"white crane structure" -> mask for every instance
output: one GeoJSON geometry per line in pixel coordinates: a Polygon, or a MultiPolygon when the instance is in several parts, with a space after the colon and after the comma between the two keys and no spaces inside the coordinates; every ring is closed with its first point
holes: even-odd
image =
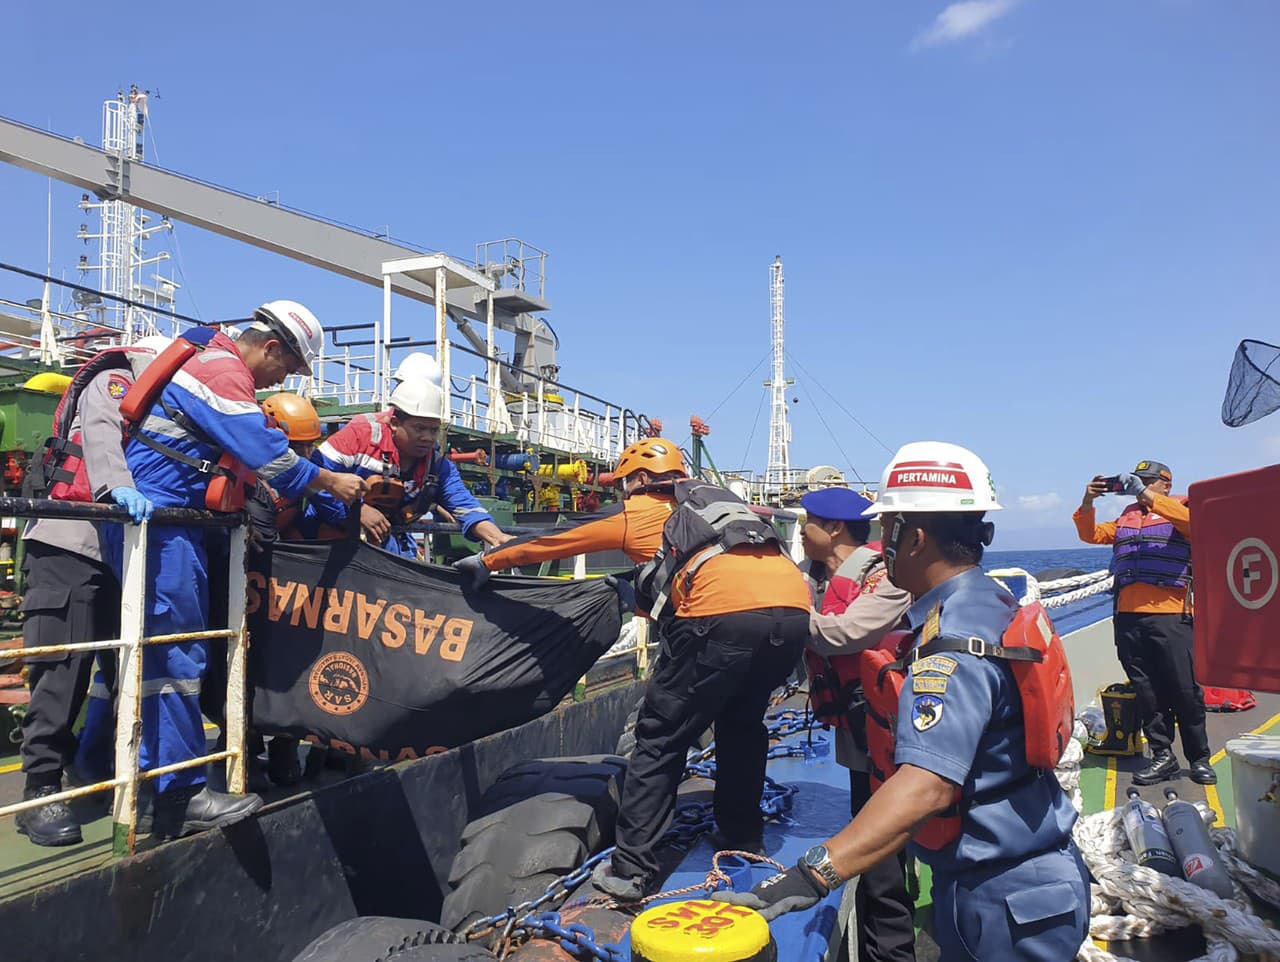
{"type": "MultiPolygon", "coordinates": [[[[99,291],[143,305],[172,310],[178,285],[171,279],[154,273],[144,282],[144,270],[170,258],[166,250],[148,258],[143,245],[157,232],[173,229],[167,215],[153,226],[152,216],[128,201],[127,195],[93,201],[88,193],[83,194],[78,208],[99,213],[99,231],[91,234],[88,224],[82,224],[77,237],[86,243],[97,240],[98,262],[92,265],[86,255],[80,258],[79,269],[82,275],[96,273],[99,291]]],[[[122,91],[104,103],[102,149],[108,161],[118,170],[127,170],[131,163],[144,163],[144,134],[148,111],[148,93],[139,91],[135,84],[127,95],[122,91]]],[[[93,309],[98,326],[108,329],[124,344],[160,331],[154,311],[108,298],[95,299],[79,291],[75,300],[82,309],[93,309]]]]}
{"type": "Polygon", "coordinates": [[[784,306],[784,273],[781,257],[777,256],[770,269],[771,285],[772,377],[765,384],[771,395],[770,433],[765,485],[766,494],[776,498],[790,482],[790,468],[789,445],[792,437],[787,408],[787,387],[794,382],[785,377],[784,306]]]}

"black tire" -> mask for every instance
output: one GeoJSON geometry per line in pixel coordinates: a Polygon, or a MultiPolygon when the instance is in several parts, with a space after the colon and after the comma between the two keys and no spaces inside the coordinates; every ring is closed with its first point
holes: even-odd
{"type": "Polygon", "coordinates": [[[467,943],[443,926],[426,921],[373,916],[353,918],[331,928],[309,944],[294,958],[293,962],[492,962],[494,956],[479,944],[467,943]]]}
{"type": "Polygon", "coordinates": [[[612,844],[625,761],[612,756],[585,756],[576,758],[535,760],[512,767],[502,774],[481,800],[481,815],[465,826],[461,849],[450,870],[449,881],[453,889],[445,898],[441,913],[442,924],[458,932],[477,919],[539,896],[554,880],[576,869],[591,855],[612,844]]]}

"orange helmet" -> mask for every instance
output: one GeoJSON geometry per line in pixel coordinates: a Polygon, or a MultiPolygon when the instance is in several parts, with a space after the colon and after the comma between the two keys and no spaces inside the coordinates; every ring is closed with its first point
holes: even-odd
{"type": "Polygon", "coordinates": [[[680,450],[675,443],[663,438],[643,438],[625,449],[613,473],[615,481],[622,479],[639,470],[644,470],[653,475],[659,475],[671,472],[678,472],[682,475],[688,475],[680,450]]]}
{"type": "Polygon", "coordinates": [[[310,401],[298,395],[283,391],[267,398],[262,403],[262,409],[269,418],[273,418],[277,426],[294,442],[309,442],[318,440],[321,436],[320,418],[310,401]]]}

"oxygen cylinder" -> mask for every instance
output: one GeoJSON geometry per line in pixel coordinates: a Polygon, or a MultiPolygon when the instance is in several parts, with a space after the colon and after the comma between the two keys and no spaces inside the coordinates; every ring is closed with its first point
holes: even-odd
{"type": "Polygon", "coordinates": [[[1179,799],[1175,790],[1166,787],[1165,794],[1168,801],[1162,812],[1164,824],[1185,879],[1225,899],[1234,897],[1232,882],[1211,839],[1201,811],[1196,805],[1179,799]]]}
{"type": "Polygon", "coordinates": [[[1127,837],[1139,863],[1144,866],[1174,877],[1180,877],[1180,871],[1170,841],[1160,817],[1155,807],[1141,798],[1137,789],[1131,787],[1128,791],[1129,800],[1123,811],[1123,823],[1127,837]]]}

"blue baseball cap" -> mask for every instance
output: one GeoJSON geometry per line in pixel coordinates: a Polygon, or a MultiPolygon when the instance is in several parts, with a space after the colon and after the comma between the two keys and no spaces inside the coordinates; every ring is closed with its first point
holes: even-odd
{"type": "Polygon", "coordinates": [[[848,488],[831,487],[807,492],[801,498],[801,505],[809,515],[825,519],[849,522],[866,520],[863,513],[871,506],[872,502],[848,488]]]}

